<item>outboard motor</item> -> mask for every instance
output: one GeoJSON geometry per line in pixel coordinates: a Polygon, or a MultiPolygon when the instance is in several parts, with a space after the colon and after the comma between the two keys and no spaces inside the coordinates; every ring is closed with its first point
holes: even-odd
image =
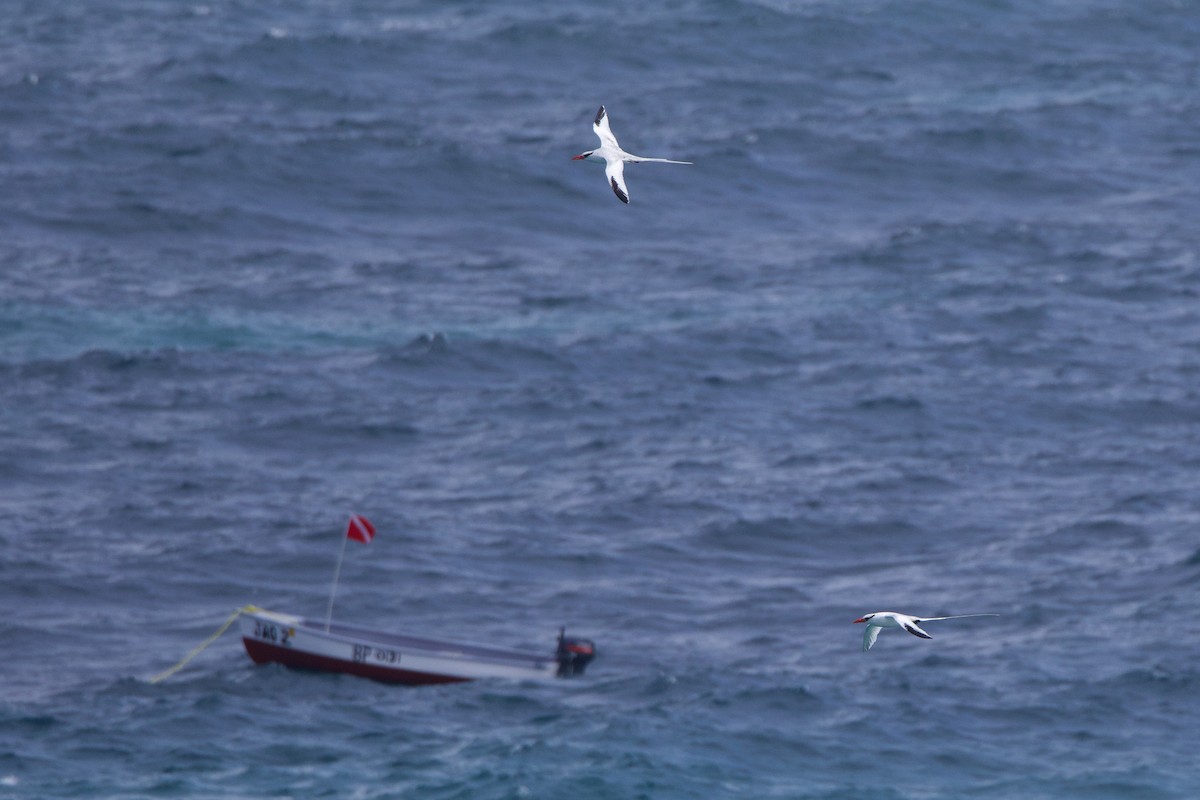
{"type": "Polygon", "coordinates": [[[595,646],[591,640],[583,639],[565,638],[565,629],[560,629],[556,654],[556,659],[558,664],[557,677],[570,677],[578,675],[583,675],[588,664],[595,657],[595,646]]]}

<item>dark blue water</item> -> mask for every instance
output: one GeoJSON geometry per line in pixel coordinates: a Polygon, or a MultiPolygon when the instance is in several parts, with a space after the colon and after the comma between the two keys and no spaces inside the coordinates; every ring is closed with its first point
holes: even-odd
{"type": "Polygon", "coordinates": [[[103,1],[2,0],[0,33],[0,797],[673,798],[1193,798],[1200,795],[1200,616],[1200,7],[1191,2],[677,0],[671,3],[103,1]],[[166,683],[148,683],[244,603],[319,617],[348,513],[365,513],[380,530],[370,549],[350,545],[336,611],[346,623],[547,649],[560,625],[597,641],[601,654],[584,680],[543,684],[484,683],[415,690],[252,665],[231,633],[166,683]],[[599,168],[569,158],[597,145],[590,122],[602,102],[625,149],[696,164],[629,166],[630,206],[616,201],[599,168]],[[1002,617],[929,623],[932,642],[891,630],[866,654],[855,617],[881,609],[928,615],[994,611],[1002,617]]]}

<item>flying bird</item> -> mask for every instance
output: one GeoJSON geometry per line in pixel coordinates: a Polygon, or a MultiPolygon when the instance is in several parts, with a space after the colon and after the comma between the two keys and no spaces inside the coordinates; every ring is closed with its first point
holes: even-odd
{"type": "Polygon", "coordinates": [[[629,194],[623,175],[625,163],[653,162],[679,164],[691,164],[692,162],[678,161],[667,159],[635,156],[622,150],[611,130],[605,107],[602,104],[595,118],[593,128],[600,141],[600,147],[574,156],[572,160],[588,160],[605,163],[606,167],[605,171],[610,185],[617,197],[624,203],[629,204],[629,194]]]}
{"type": "Polygon", "coordinates": [[[992,613],[959,615],[936,617],[916,617],[895,612],[875,612],[856,619],[854,623],[865,623],[866,627],[864,631],[863,646],[864,652],[872,648],[882,628],[900,628],[920,638],[929,639],[934,638],[921,628],[920,623],[930,621],[985,616],[1000,616],[992,613]]]}

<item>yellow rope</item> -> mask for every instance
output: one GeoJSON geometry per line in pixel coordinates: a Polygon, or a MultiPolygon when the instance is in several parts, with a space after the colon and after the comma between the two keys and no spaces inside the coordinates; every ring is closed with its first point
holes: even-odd
{"type": "Polygon", "coordinates": [[[195,657],[214,642],[231,627],[242,613],[258,611],[257,607],[248,605],[236,610],[215,632],[186,655],[182,660],[172,667],[150,678],[148,682],[155,684],[173,675],[185,666],[195,657]]]}

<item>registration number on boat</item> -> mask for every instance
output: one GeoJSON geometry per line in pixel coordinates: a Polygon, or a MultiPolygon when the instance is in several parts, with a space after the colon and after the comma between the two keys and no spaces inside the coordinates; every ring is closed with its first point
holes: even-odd
{"type": "Polygon", "coordinates": [[[353,660],[357,663],[362,663],[370,661],[387,664],[399,664],[402,656],[399,652],[393,650],[373,647],[369,645],[355,644],[353,647],[353,660]]]}
{"type": "Polygon", "coordinates": [[[254,636],[257,638],[286,645],[295,629],[283,628],[276,625],[255,620],[254,636]]]}

